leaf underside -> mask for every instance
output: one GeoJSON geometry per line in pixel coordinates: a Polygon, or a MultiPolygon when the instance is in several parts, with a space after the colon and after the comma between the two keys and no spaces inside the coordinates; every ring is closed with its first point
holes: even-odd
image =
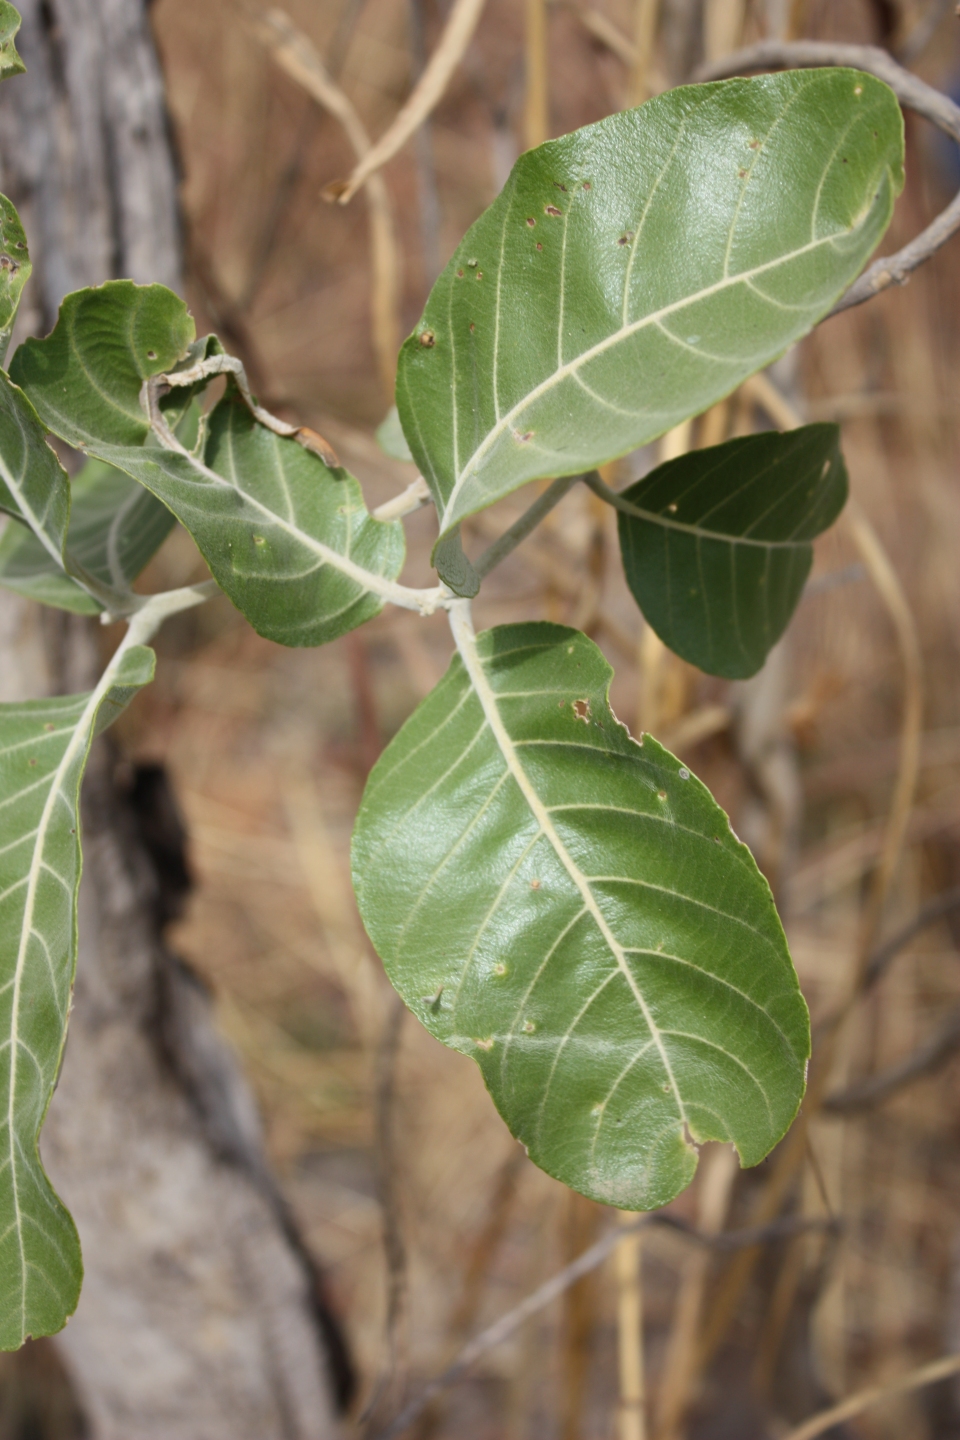
{"type": "MultiPolygon", "coordinates": [[[[97,459],[90,459],[71,483],[71,508],[67,542],[68,553],[90,574],[118,591],[127,590],[159,548],[176,522],[169,510],[129,476],[97,459]]],[[[104,608],[64,571],[25,525],[10,525],[0,541],[0,584],[36,601],[80,614],[98,614],[104,608]]]]}
{"type": "Polygon", "coordinates": [[[420,324],[401,349],[396,400],[410,448],[435,497],[443,531],[532,479],[584,472],[644,444],[717,401],[810,330],[854,279],[890,221],[894,198],[902,186],[903,125],[896,98],[880,81],[859,72],[839,68],[779,74],[677,89],[520,156],[501,196],[472,227],[431,293],[420,324]]]}
{"type": "Polygon", "coordinates": [[[193,341],[193,323],[180,299],[162,287],[114,282],[66,297],[55,329],[45,341],[29,340],[17,350],[12,369],[47,426],[58,436],[128,474],[160,500],[192,535],[218,584],[263,636],[287,645],[317,645],[334,639],[378,613],[384,601],[363,580],[364,571],[391,582],[401,570],[406,548],[401,524],[375,522],[367,512],[358,483],[344,470],[328,468],[314,452],[257,424],[232,382],[208,418],[200,453],[160,448],[153,438],[139,397],[144,378],[168,372],[215,340],[193,341]]]}
{"type": "Polygon", "coordinates": [[[813,560],[812,539],[833,523],[845,503],[848,488],[838,426],[817,423],[783,434],[772,432],[737,439],[666,462],[621,495],[645,515],[618,514],[620,544],[627,582],[645,617],[668,647],[706,672],[730,678],[745,678],[755,673],[785,629],[799,599],[813,560]]]}
{"type": "Polygon", "coordinates": [[[807,1014],[768,886],[705,787],[651,738],[635,744],[608,708],[609,666],[595,645],[579,632],[548,624],[502,626],[477,637],[472,678],[460,657],[391,743],[370,775],[354,834],[353,872],[361,916],[394,985],[421,1022],[444,1043],[475,1058],[502,1117],[538,1165],[565,1183],[603,1202],[638,1211],[666,1203],[690,1181],[697,1161],[687,1138],[733,1141],[744,1164],[757,1164],[788,1128],[801,1098],[810,1039],[807,1014]]]}
{"type": "Polygon", "coordinates": [[[37,1140],[60,1066],[76,957],[76,900],[80,873],[79,788],[91,738],[111,721],[153,674],[154,652],[138,646],[125,655],[116,682],[98,707],[89,694],[0,706],[0,808],[3,818],[0,852],[0,1349],[15,1349],[28,1337],[59,1331],[76,1306],[82,1274],[79,1243],[73,1222],[53,1191],[40,1163],[37,1140]]]}

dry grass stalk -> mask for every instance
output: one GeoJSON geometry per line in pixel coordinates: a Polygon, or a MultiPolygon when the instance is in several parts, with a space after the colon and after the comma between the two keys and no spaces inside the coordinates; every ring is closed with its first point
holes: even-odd
{"type": "Polygon", "coordinates": [[[325,188],[325,197],[346,205],[362,186],[402,148],[443,97],[454,71],[460,63],[470,43],[486,0],[454,0],[443,32],[437,45],[412,93],[388,129],[362,156],[347,180],[333,182],[325,188]]]}
{"type": "Polygon", "coordinates": [[[634,0],[634,56],[630,79],[629,104],[639,105],[650,96],[649,73],[651,68],[661,0],[634,0]]]}
{"type": "Polygon", "coordinates": [[[746,9],[745,0],[706,0],[704,11],[704,58],[707,63],[712,63],[734,50],[741,42],[746,9]]]}
{"type": "MultiPolygon", "coordinates": [[[[617,1334],[619,1386],[618,1431],[619,1440],[646,1440],[646,1406],[641,1267],[642,1263],[640,1234],[635,1233],[625,1237],[617,1247],[614,1258],[617,1287],[617,1334]]],[[[618,1222],[624,1226],[635,1226],[637,1217],[627,1212],[618,1212],[618,1222]]]]}
{"type": "MultiPolygon", "coordinates": [[[[370,222],[371,262],[371,318],[373,342],[381,381],[387,397],[392,399],[396,359],[400,341],[400,259],[390,197],[382,177],[373,172],[365,182],[370,222]]],[[[263,42],[268,46],[276,63],[318,103],[340,123],[356,155],[361,159],[371,152],[371,141],[353,103],[333,80],[312,43],[281,10],[273,9],[264,14],[240,0],[241,8],[263,42]]]]}
{"type": "Polygon", "coordinates": [[[523,131],[525,148],[532,148],[544,142],[550,134],[549,109],[548,47],[548,27],[547,0],[526,0],[525,17],[525,86],[523,131]]]}
{"type": "MultiPolygon", "coordinates": [[[[660,1384],[656,1440],[681,1440],[684,1417],[693,1400],[699,1330],[710,1261],[709,1252],[696,1250],[685,1258],[660,1384]]],[[[707,1234],[719,1234],[725,1225],[737,1169],[736,1154],[732,1146],[713,1147],[701,1160],[698,1202],[698,1221],[700,1229],[707,1234]]]]}

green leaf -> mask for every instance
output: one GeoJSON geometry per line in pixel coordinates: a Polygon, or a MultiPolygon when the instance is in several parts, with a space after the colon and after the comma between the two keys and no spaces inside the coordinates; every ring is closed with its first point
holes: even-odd
{"type": "Polygon", "coordinates": [[[579,632],[550,624],[504,625],[473,639],[462,616],[456,616],[459,653],[444,678],[403,727],[372,770],[359,814],[353,845],[354,882],[363,921],[395,987],[423,1024],[444,1043],[475,1058],[504,1120],[538,1165],[565,1183],[605,1203],[640,1211],[665,1203],[690,1181],[697,1162],[688,1138],[733,1141],[745,1165],[757,1164],[782,1135],[798,1110],[809,1049],[808,1017],[769,888],[707,789],[653,739],[634,743],[608,707],[611,669],[596,646],[579,632]]]}
{"type": "MultiPolygon", "coordinates": [[[[32,272],[26,238],[16,209],[6,196],[0,195],[0,364],[4,360],[23,289],[32,272]]],[[[0,71],[2,67],[3,46],[0,40],[0,71]]],[[[0,34],[2,34],[2,14],[0,14],[0,34]]]]}
{"type": "Polygon", "coordinates": [[[21,23],[20,13],[6,0],[0,0],[0,81],[24,73],[26,68],[16,49],[15,38],[20,29],[21,23]]]}
{"type": "Polygon", "coordinates": [[[46,432],[31,404],[4,371],[0,370],[0,509],[29,526],[36,536],[40,545],[58,568],[61,564],[61,557],[69,520],[70,494],[67,476],[46,440],[46,432]]]}
{"type": "Polygon", "coordinates": [[[838,426],[818,423],[783,434],[773,432],[737,439],[666,462],[619,496],[634,512],[618,514],[620,542],[627,583],[648,621],[669,648],[708,673],[741,679],[756,673],[788,624],[813,563],[812,539],[833,523],[846,501],[848,486],[838,426]]]}
{"type": "Polygon", "coordinates": [[[413,458],[401,425],[397,407],[392,406],[376,431],[376,439],[383,452],[392,458],[402,461],[411,462],[413,458]]]}
{"type": "Polygon", "coordinates": [[[140,645],[125,651],[94,694],[0,706],[0,808],[4,814],[0,852],[0,1202],[0,1349],[15,1349],[29,1336],[43,1336],[59,1331],[75,1308],[83,1272],[75,1225],[49,1185],[38,1154],[38,1137],[61,1063],[76,956],[76,900],[80,873],[79,788],[92,737],[109,723],[153,675],[153,651],[140,645]]]}
{"type": "MultiPolygon", "coordinates": [[[[70,554],[91,575],[117,591],[127,591],[177,522],[167,508],[129,476],[97,459],[90,459],[70,484],[72,503],[66,544],[70,554]]],[[[10,525],[0,541],[0,584],[37,601],[77,613],[98,614],[104,607],[66,573],[25,525],[10,525]]]]}
{"type": "MultiPolygon", "coordinates": [[[[114,282],[66,297],[54,332],[45,341],[29,340],[17,350],[12,368],[47,426],[60,437],[124,471],[160,499],[192,535],[219,585],[262,635],[287,645],[318,645],[338,637],[378,613],[404,561],[404,539],[401,524],[375,522],[367,512],[358,483],[342,469],[332,469],[296,440],[279,436],[256,422],[232,381],[207,420],[203,454],[159,446],[140,401],[143,381],[220,350],[215,339],[192,342],[192,322],[181,300],[163,287],[114,282]]],[[[182,402],[178,390],[168,397],[168,414],[175,416],[182,402]]]]}
{"type": "Polygon", "coordinates": [[[434,494],[443,531],[532,479],[587,471],[647,442],[717,401],[813,327],[856,276],[886,228],[902,183],[903,123],[893,92],[869,75],[838,67],[679,88],[520,156],[502,194],[476,222],[432,290],[421,322],[400,351],[396,401],[410,448],[434,494]]]}
{"type": "Polygon", "coordinates": [[[144,380],[174,369],[179,361],[193,356],[195,325],[182,299],[161,285],[140,286],[122,279],[73,293],[63,299],[56,327],[47,339],[27,339],[16,351],[9,372],[27,394],[50,431],[80,450],[104,441],[117,445],[138,446],[145,443],[150,433],[149,421],[140,399],[144,380]]]}

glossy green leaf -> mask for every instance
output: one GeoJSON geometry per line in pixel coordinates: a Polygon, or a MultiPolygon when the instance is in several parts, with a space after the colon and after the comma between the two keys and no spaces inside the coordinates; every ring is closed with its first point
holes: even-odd
{"type": "MultiPolygon", "coordinates": [[[[192,535],[219,585],[262,635],[287,645],[316,645],[334,639],[378,613],[404,561],[404,539],[401,524],[375,522],[366,510],[358,483],[342,469],[333,469],[295,440],[279,436],[256,422],[232,381],[206,422],[202,453],[161,447],[141,403],[143,380],[191,363],[218,341],[193,341],[193,324],[182,301],[162,287],[115,282],[66,297],[55,330],[45,341],[29,340],[17,351],[12,369],[52,432],[130,475],[163,502],[192,535]]],[[[165,414],[175,417],[182,402],[179,390],[168,398],[165,414]]]]}
{"type": "Polygon", "coordinates": [[[609,666],[596,646],[578,631],[547,624],[510,625],[473,637],[461,615],[456,620],[459,652],[445,677],[394,738],[370,775],[353,838],[354,883],[364,923],[394,985],[423,1024],[444,1043],[475,1058],[505,1122],[541,1168],[596,1200],[638,1211],[669,1201],[693,1176],[697,1157],[688,1139],[733,1141],[745,1165],[757,1164],[789,1127],[800,1102],[809,1047],[808,1017],[768,886],[707,789],[653,739],[636,744],[608,708],[609,666]]]}
{"type": "Polygon", "coordinates": [[[670,649],[707,672],[735,679],[754,675],[788,624],[813,563],[812,539],[833,523],[846,501],[848,485],[837,426],[818,423],[783,434],[773,432],[737,439],[666,462],[620,495],[635,513],[618,513],[620,542],[627,581],[648,622],[670,649]]]}
{"type": "MultiPolygon", "coordinates": [[[[32,270],[25,234],[15,207],[5,196],[0,195],[0,365],[5,358],[22,292],[32,270]]],[[[0,33],[2,33],[2,19],[0,19],[0,33]]],[[[2,43],[0,43],[0,57],[2,57],[2,43]]]]}
{"type": "Polygon", "coordinates": [[[154,652],[140,645],[126,651],[94,694],[0,706],[0,810],[3,816],[0,849],[0,1349],[15,1349],[27,1338],[59,1331],[75,1308],[83,1272],[75,1226],[47,1180],[38,1153],[38,1137],[61,1063],[76,956],[76,900],[80,873],[79,788],[91,740],[153,675],[154,652]]]}
{"type": "MultiPolygon", "coordinates": [[[[160,546],[176,522],[169,510],[129,476],[97,459],[90,459],[71,483],[71,512],[66,544],[70,554],[91,575],[119,592],[127,591],[160,546]]],[[[68,575],[26,526],[10,524],[0,542],[0,584],[36,601],[85,615],[100,613],[104,607],[68,575]]]]}
{"type": "Polygon", "coordinates": [[[15,38],[21,27],[21,15],[8,0],[0,0],[0,81],[24,73],[26,68],[16,49],[15,38]]]}
{"type": "Polygon", "coordinates": [[[810,330],[857,275],[886,228],[902,181],[903,125],[893,92],[869,75],[840,68],[786,73],[677,89],[520,156],[503,193],[472,227],[432,291],[421,321],[400,352],[397,404],[410,449],[434,493],[443,531],[529,480],[583,472],[645,443],[712,404],[810,330]]]}

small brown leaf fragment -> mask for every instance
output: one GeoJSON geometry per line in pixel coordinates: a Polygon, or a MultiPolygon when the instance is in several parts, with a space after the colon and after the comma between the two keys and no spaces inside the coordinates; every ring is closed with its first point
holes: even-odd
{"type": "Polygon", "coordinates": [[[300,426],[294,437],[301,446],[311,452],[317,454],[328,468],[335,469],[340,468],[340,462],[336,452],[330,443],[318,432],[307,426],[300,426]]]}

